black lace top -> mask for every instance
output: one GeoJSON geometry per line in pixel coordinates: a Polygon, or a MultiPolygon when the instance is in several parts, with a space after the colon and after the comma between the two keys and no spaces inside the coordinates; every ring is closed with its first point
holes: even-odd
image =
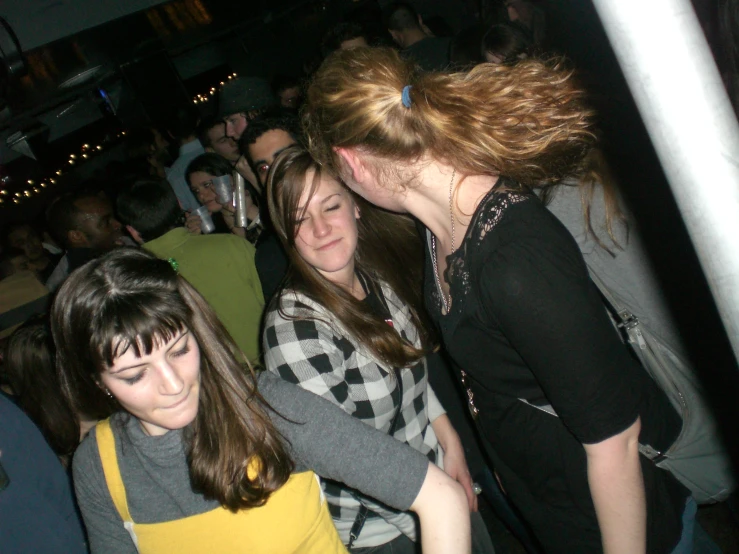
{"type": "MultiPolygon", "coordinates": [[[[536,197],[522,193],[498,192],[494,189],[480,202],[460,248],[448,258],[447,273],[452,301],[449,314],[443,315],[429,249],[427,253],[426,302],[451,357],[466,372],[480,413],[479,421],[503,485],[549,552],[599,552],[601,541],[588,486],[586,461],[582,443],[597,443],[628,428],[640,415],[642,422],[642,442],[668,447],[680,430],[680,418],[621,342],[610,322],[574,239],[536,197]],[[538,410],[519,399],[538,405],[552,404],[560,418],[538,410]]],[[[678,540],[686,491],[668,473],[642,460],[648,500],[649,552],[669,552],[678,540]]]]}

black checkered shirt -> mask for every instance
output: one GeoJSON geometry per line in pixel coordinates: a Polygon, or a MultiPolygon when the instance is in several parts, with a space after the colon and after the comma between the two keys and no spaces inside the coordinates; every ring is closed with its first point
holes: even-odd
{"type": "MultiPolygon", "coordinates": [[[[264,336],[265,365],[268,370],[340,406],[348,413],[370,425],[387,433],[396,414],[398,394],[395,374],[358,341],[321,305],[295,291],[283,291],[278,303],[273,302],[266,316],[264,336]]],[[[445,412],[428,384],[425,359],[414,366],[401,370],[403,397],[394,437],[428,456],[430,460],[441,466],[440,448],[430,423],[445,412]]],[[[398,512],[363,497],[361,502],[381,517],[369,517],[355,546],[372,546],[386,542],[399,534],[398,530],[415,539],[415,524],[410,514],[398,512]]],[[[344,486],[333,482],[325,482],[324,488],[331,512],[342,539],[346,543],[359,507],[358,501],[344,486]]],[[[420,348],[418,331],[411,322],[409,310],[388,286],[382,284],[382,292],[395,329],[409,342],[420,348]]]]}

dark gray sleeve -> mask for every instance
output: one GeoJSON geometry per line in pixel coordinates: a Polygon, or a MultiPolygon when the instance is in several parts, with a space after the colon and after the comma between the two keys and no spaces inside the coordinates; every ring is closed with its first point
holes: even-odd
{"type": "Polygon", "coordinates": [[[263,372],[259,378],[259,388],[263,396],[282,417],[271,413],[272,420],[278,429],[291,444],[291,452],[298,466],[309,468],[322,477],[342,482],[396,509],[408,510],[420,491],[428,469],[428,459],[418,451],[352,417],[330,402],[287,382],[268,372],[263,372]]]}
{"type": "Polygon", "coordinates": [[[79,446],[74,456],[73,463],[74,486],[77,499],[87,531],[91,554],[138,554],[135,546],[130,536],[123,526],[123,522],[114,505],[106,483],[95,437],[95,429],[92,429],[88,436],[79,446]]]}

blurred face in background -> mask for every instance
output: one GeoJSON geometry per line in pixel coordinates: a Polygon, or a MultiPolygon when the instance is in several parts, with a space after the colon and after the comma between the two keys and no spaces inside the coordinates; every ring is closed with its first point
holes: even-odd
{"type": "Polygon", "coordinates": [[[80,213],[77,217],[77,229],[69,233],[81,233],[82,236],[76,235],[76,245],[89,248],[101,252],[106,252],[122,244],[121,224],[114,218],[112,207],[108,200],[99,196],[92,196],[78,199],[75,204],[80,213]]]}
{"type": "Polygon", "coordinates": [[[42,244],[41,237],[32,229],[30,225],[20,225],[11,229],[8,235],[8,241],[9,245],[15,248],[21,249],[25,251],[27,257],[32,260],[44,256],[45,253],[42,244]]]}
{"type": "Polygon", "coordinates": [[[206,150],[215,152],[234,164],[239,159],[240,154],[237,142],[226,135],[226,123],[220,122],[207,131],[208,140],[210,145],[206,150]]]}
{"type": "Polygon", "coordinates": [[[281,106],[287,108],[296,109],[300,102],[300,90],[298,86],[285,89],[279,93],[280,103],[281,106]]]}

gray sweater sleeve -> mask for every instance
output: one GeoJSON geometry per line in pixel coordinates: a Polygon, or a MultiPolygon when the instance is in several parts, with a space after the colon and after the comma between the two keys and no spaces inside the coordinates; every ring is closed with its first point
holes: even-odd
{"type": "Polygon", "coordinates": [[[98,450],[94,427],[76,450],[73,461],[73,474],[75,491],[87,532],[91,554],[137,554],[137,550],[129,534],[125,529],[108,491],[98,450]]]}
{"type": "Polygon", "coordinates": [[[428,460],[423,454],[352,417],[330,402],[287,382],[268,372],[263,372],[259,378],[259,390],[277,414],[272,413],[272,421],[290,444],[291,452],[298,468],[309,468],[322,477],[342,482],[396,509],[408,510],[420,491],[428,469],[428,460]]]}
{"type": "MultiPolygon", "coordinates": [[[[407,510],[418,494],[428,469],[428,459],[419,452],[353,418],[331,403],[284,381],[265,371],[259,378],[260,390],[271,406],[285,417],[269,413],[277,428],[290,443],[290,451],[296,462],[296,470],[311,469],[321,476],[343,482],[397,509],[407,510]]],[[[116,509],[107,488],[96,440],[96,431],[94,428],[78,448],[73,461],[73,471],[75,490],[87,531],[92,554],[136,554],[137,550],[116,509]]],[[[176,506],[203,506],[189,487],[182,487],[175,501],[176,506]]],[[[127,482],[127,486],[135,488],[135,483],[127,482]]]]}

